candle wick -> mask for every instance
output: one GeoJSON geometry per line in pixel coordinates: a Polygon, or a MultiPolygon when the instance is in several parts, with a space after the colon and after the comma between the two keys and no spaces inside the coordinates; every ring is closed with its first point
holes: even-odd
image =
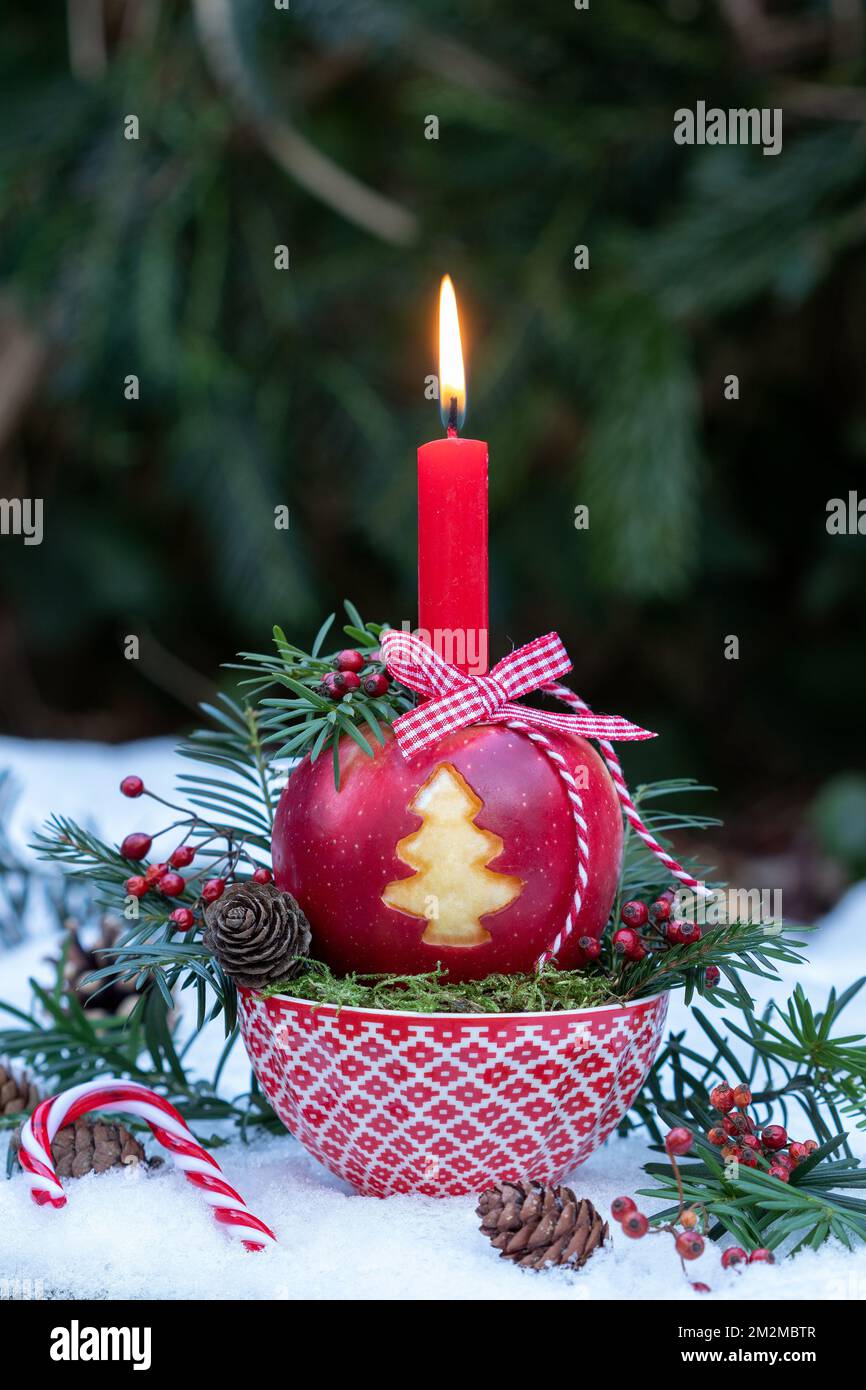
{"type": "Polygon", "coordinates": [[[458,403],[456,395],[452,395],[449,406],[447,422],[447,437],[452,438],[457,437],[458,431],[458,403]]]}

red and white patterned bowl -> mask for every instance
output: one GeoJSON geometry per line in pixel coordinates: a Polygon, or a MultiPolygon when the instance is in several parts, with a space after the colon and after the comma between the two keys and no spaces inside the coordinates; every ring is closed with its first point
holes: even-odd
{"type": "Polygon", "coordinates": [[[655,1059],[667,1013],[667,994],[629,1004],[562,1012],[485,1015],[431,1015],[320,1005],[282,995],[266,999],[251,990],[240,990],[240,1028],[253,1069],[270,1102],[290,1132],[328,1168],[366,1194],[381,1196],[411,1192],[446,1197],[478,1192],[494,1181],[528,1179],[556,1182],[599,1147],[626,1114],[655,1059]]]}

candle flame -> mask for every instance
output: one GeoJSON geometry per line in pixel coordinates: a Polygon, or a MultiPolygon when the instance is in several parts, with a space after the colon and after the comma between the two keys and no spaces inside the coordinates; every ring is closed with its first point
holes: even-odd
{"type": "Polygon", "coordinates": [[[439,316],[439,380],[440,412],[443,424],[449,431],[455,433],[463,425],[466,411],[466,384],[457,303],[453,284],[449,275],[445,275],[441,281],[439,316]]]}

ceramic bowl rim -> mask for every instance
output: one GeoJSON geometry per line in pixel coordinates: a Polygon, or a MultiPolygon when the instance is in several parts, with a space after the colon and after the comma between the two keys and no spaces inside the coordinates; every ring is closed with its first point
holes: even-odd
{"type": "Polygon", "coordinates": [[[333,1017],[344,1014],[357,1015],[373,1015],[381,1020],[394,1019],[415,1021],[420,1025],[426,1020],[446,1020],[489,1024],[497,1020],[521,1020],[536,1022],[543,1020],[565,1020],[574,1021],[588,1015],[594,1016],[608,1012],[629,1010],[661,1001],[671,992],[666,989],[634,1000],[605,1005],[589,1006],[565,1010],[555,1009],[506,1013],[461,1013],[457,1012],[427,1013],[411,1010],[378,1009],[370,1007],[319,1002],[282,993],[266,996],[256,989],[238,985],[238,995],[254,997],[266,1005],[272,1000],[303,1006],[308,1009],[333,1011],[333,1017]]]}

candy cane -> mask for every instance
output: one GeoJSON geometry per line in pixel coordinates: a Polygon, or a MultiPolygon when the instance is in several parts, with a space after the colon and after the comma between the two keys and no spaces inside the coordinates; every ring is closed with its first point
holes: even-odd
{"type": "Polygon", "coordinates": [[[250,1212],[242,1198],[223,1178],[219,1165],[195,1140],[178,1111],[165,1099],[140,1083],[112,1078],[71,1088],[42,1102],[24,1124],[18,1158],[36,1204],[62,1208],[68,1201],[56,1172],[51,1152],[51,1143],[59,1130],[90,1111],[107,1110],[136,1115],[146,1120],[155,1137],[171,1154],[176,1165],[212,1208],[214,1219],[249,1250],[260,1251],[277,1241],[271,1229],[250,1212]]]}

